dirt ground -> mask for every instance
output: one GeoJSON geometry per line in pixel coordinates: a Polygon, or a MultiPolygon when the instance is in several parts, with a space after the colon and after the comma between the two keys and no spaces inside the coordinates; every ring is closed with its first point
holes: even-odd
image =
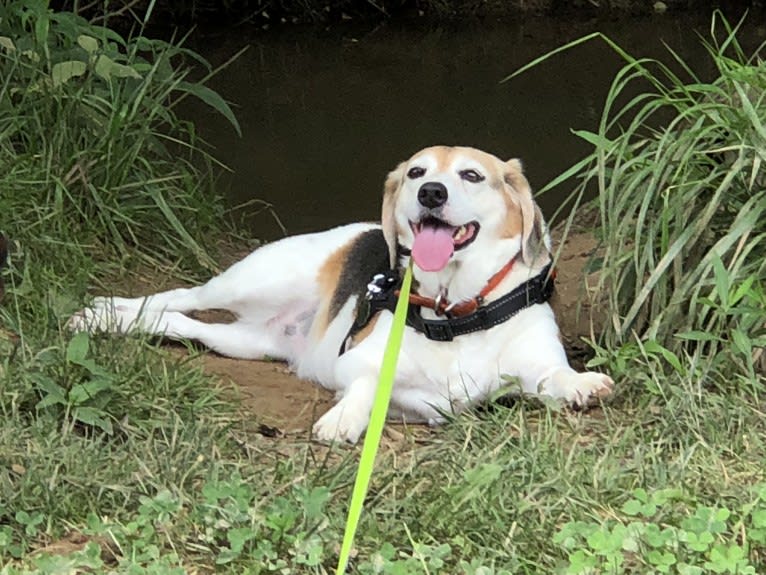
{"type": "MultiPolygon", "coordinates": [[[[298,379],[283,363],[229,359],[212,353],[204,353],[201,357],[205,370],[219,377],[224,384],[230,384],[236,389],[244,410],[250,413],[266,435],[286,435],[305,434],[315,420],[333,404],[333,395],[316,384],[298,379]]],[[[596,244],[591,234],[583,231],[570,234],[564,245],[557,265],[556,294],[552,301],[570,360],[575,366],[580,367],[587,355],[587,347],[580,339],[590,335],[590,307],[584,294],[583,269],[596,244]]]]}

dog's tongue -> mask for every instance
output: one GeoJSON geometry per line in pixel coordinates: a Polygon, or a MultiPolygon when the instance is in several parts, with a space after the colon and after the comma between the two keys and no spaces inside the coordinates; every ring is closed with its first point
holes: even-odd
{"type": "Polygon", "coordinates": [[[441,271],[447,264],[454,251],[454,244],[452,234],[452,229],[447,227],[423,226],[420,232],[416,233],[413,245],[411,250],[411,254],[414,261],[423,271],[432,272],[441,271]]]}

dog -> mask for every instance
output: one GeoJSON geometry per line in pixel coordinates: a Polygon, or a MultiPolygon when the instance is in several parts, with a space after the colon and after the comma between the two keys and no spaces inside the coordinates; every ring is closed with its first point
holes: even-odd
{"type": "Polygon", "coordinates": [[[200,287],[175,289],[139,298],[101,297],[69,319],[71,329],[123,333],[139,331],[171,338],[195,340],[224,356],[254,360],[267,358],[284,360],[301,376],[336,392],[338,402],[315,422],[313,433],[318,440],[356,442],[367,427],[386,341],[392,325],[393,311],[404,268],[413,261],[413,290],[391,398],[389,417],[434,424],[490,397],[513,379],[524,393],[547,396],[580,407],[611,394],[613,379],[597,372],[578,373],[569,365],[549,300],[553,279],[549,232],[518,159],[505,161],[474,148],[438,146],[421,150],[390,172],[385,180],[381,224],[354,223],[321,232],[289,237],[264,245],[200,287]],[[187,315],[190,311],[221,308],[236,315],[232,323],[204,323],[187,315]]]}

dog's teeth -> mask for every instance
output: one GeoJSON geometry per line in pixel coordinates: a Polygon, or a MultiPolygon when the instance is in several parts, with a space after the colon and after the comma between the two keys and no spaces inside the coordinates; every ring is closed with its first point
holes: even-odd
{"type": "Polygon", "coordinates": [[[463,225],[455,232],[454,236],[453,236],[455,240],[460,240],[466,235],[467,231],[466,227],[467,226],[463,225]]]}

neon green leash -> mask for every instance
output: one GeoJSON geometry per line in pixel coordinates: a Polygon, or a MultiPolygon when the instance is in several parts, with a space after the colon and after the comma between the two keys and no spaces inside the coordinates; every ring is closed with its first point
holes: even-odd
{"type": "Polygon", "coordinates": [[[344,575],[348,564],[354,538],[373,470],[375,459],[386,418],[393,385],[397,362],[403,336],[412,277],[412,263],[406,269],[395,311],[392,325],[385,350],[374,401],[363,445],[350,504],[343,541],[340,552],[336,575],[344,575]]]}

